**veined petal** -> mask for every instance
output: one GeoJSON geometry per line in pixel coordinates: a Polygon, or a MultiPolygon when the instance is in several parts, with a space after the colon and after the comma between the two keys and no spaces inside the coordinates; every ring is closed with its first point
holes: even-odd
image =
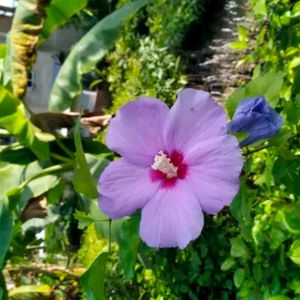
{"type": "Polygon", "coordinates": [[[243,165],[243,161],[239,146],[235,137],[226,135],[215,138],[212,138],[187,152],[185,159],[189,165],[188,172],[186,178],[186,182],[196,195],[204,212],[214,214],[218,213],[224,206],[229,205],[238,191],[239,187],[239,177],[243,165]]]}
{"type": "Polygon", "coordinates": [[[189,88],[181,91],[176,102],[170,111],[165,127],[164,134],[165,145],[166,145],[168,151],[177,150],[184,153],[188,149],[201,142],[212,137],[226,132],[226,115],[223,108],[214,102],[209,93],[189,88]]]}
{"type": "Polygon", "coordinates": [[[112,162],[104,171],[101,175],[99,182],[100,189],[99,204],[101,210],[112,219],[116,219],[133,214],[138,209],[142,208],[157,190],[160,182],[158,181],[155,182],[151,180],[149,168],[133,165],[122,158],[112,162]]]}
{"type": "Polygon", "coordinates": [[[152,165],[154,156],[163,148],[163,130],[165,122],[169,109],[166,104],[159,100],[148,97],[144,97],[128,103],[121,108],[115,117],[111,120],[106,138],[108,147],[122,156],[132,163],[147,166],[152,165]]]}
{"type": "Polygon", "coordinates": [[[204,220],[202,210],[194,194],[183,181],[178,181],[175,186],[171,188],[159,189],[142,210],[142,214],[140,228],[140,235],[147,245],[157,248],[164,247],[174,247],[185,248],[189,242],[197,238],[200,234],[203,228],[204,220]]]}

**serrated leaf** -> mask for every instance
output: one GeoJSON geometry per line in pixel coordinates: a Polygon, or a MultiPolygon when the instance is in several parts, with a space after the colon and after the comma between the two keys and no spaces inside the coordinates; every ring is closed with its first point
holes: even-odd
{"type": "Polygon", "coordinates": [[[75,219],[78,221],[78,228],[80,229],[84,229],[95,222],[94,218],[90,215],[85,212],[77,210],[76,210],[74,214],[75,219]]]}
{"type": "Polygon", "coordinates": [[[260,15],[265,16],[267,15],[266,2],[265,0],[256,0],[255,4],[253,8],[256,15],[260,15]]]}

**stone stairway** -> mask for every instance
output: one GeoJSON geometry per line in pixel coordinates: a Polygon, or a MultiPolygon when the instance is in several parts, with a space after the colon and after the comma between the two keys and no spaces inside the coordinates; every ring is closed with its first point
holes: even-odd
{"type": "Polygon", "coordinates": [[[238,25],[251,26],[251,21],[246,15],[246,2],[242,0],[228,0],[225,4],[223,14],[217,17],[221,18],[217,24],[213,37],[199,50],[190,52],[188,55],[190,60],[187,72],[188,85],[209,91],[218,103],[223,103],[226,99],[239,84],[250,79],[250,70],[242,67],[236,68],[238,61],[245,55],[245,51],[234,50],[229,45],[238,38],[237,29],[238,25]]]}

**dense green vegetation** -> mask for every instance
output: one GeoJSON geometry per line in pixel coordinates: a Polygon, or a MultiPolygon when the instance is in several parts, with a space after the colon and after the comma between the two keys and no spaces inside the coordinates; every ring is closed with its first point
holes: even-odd
{"type": "MultiPolygon", "coordinates": [[[[231,118],[240,99],[263,94],[272,106],[283,116],[285,122],[280,134],[267,141],[259,142],[243,150],[245,163],[241,180],[240,191],[231,205],[216,216],[206,215],[203,233],[184,250],[170,249],[151,249],[142,242],[138,234],[139,212],[130,218],[111,222],[98,208],[96,183],[104,167],[115,157],[102,142],[103,131],[96,136],[86,138],[81,136],[80,121],[72,119],[73,129],[66,138],[52,131],[46,133],[32,124],[33,119],[39,119],[39,115],[28,117],[30,110],[24,100],[28,75],[35,61],[35,51],[54,30],[71,21],[88,31],[68,55],[54,85],[49,102],[51,110],[60,111],[72,107],[83,88],[83,82],[89,75],[88,84],[92,88],[103,83],[108,84],[112,105],[106,111],[115,113],[121,105],[142,95],[155,96],[170,104],[175,100],[176,92],[186,84],[185,68],[179,52],[186,36],[207,11],[208,1],[196,0],[168,0],[102,1],[103,11],[91,0],[86,10],[87,0],[67,1],[67,5],[58,1],[20,0],[9,41],[0,47],[0,134],[2,144],[0,148],[0,299],[32,299],[104,299],[105,295],[113,299],[206,299],[277,300],[300,299],[300,208],[299,204],[300,186],[299,132],[300,104],[300,0],[250,0],[248,13],[253,21],[252,26],[239,28],[239,39],[231,46],[238,50],[249,49],[240,63],[252,71],[252,80],[240,86],[227,100],[226,109],[231,118]],[[23,5],[31,2],[39,5],[34,7],[23,5]],[[57,10],[64,12],[56,18],[57,10]]],[[[47,124],[53,120],[50,114],[41,116],[47,124]]]]}

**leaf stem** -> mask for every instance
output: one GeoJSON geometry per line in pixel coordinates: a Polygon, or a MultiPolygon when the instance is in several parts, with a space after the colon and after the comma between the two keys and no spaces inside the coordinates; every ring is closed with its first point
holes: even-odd
{"type": "Polygon", "coordinates": [[[75,156],[73,152],[66,147],[59,139],[56,135],[56,141],[58,145],[70,158],[74,159],[75,156]]]}
{"type": "Polygon", "coordinates": [[[26,180],[19,185],[18,189],[22,189],[23,188],[31,181],[38,178],[54,173],[61,172],[74,169],[73,168],[73,163],[71,162],[70,162],[63,164],[59,165],[55,165],[48,168],[44,169],[39,173],[26,180]]]}
{"type": "Polygon", "coordinates": [[[111,245],[111,231],[112,219],[109,219],[109,229],[108,236],[109,248],[109,252],[110,254],[112,250],[111,245]]]}
{"type": "Polygon", "coordinates": [[[264,145],[252,150],[248,150],[247,148],[246,156],[247,156],[251,154],[255,153],[264,149],[271,147],[271,146],[269,143],[268,145],[264,145]]]}

